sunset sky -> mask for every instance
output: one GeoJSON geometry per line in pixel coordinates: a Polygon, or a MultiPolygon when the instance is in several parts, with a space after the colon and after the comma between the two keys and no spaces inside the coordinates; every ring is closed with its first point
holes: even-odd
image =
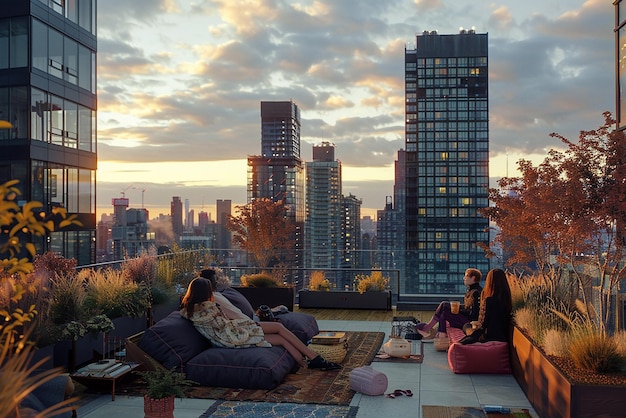
{"type": "Polygon", "coordinates": [[[235,205],[246,203],[247,156],[260,154],[260,100],[292,100],[301,108],[302,159],[311,160],[312,146],[327,140],[336,144],[335,156],[343,163],[343,194],[352,194],[363,200],[362,215],[375,216],[375,210],[384,208],[385,196],[393,194],[393,164],[397,151],[404,147],[404,47],[414,48],[415,34],[434,29],[441,34],[456,34],[461,27],[489,34],[490,114],[490,175],[493,183],[506,174],[515,175],[516,161],[522,157],[540,161],[548,149],[561,145],[548,135],[555,131],[575,141],[580,131],[594,129],[603,123],[602,112],[615,109],[613,6],[609,0],[515,0],[505,1],[471,0],[343,0],[297,1],[265,0],[107,0],[98,3],[98,146],[97,197],[98,215],[112,212],[111,199],[125,194],[134,208],[144,204],[152,217],[168,212],[172,196],[189,199],[192,210],[209,212],[215,220],[215,199],[231,199],[235,205]]]}

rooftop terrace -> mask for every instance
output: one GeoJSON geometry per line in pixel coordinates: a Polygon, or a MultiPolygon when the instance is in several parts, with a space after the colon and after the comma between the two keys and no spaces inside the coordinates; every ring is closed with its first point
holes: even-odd
{"type": "MultiPolygon", "coordinates": [[[[409,389],[414,393],[414,397],[400,397],[393,399],[382,396],[374,397],[358,394],[354,396],[350,405],[358,407],[357,418],[405,417],[422,417],[422,405],[433,405],[479,407],[483,405],[500,405],[505,407],[529,409],[534,417],[537,416],[528,400],[512,375],[455,375],[448,368],[446,352],[436,352],[432,343],[425,342],[424,347],[424,360],[422,364],[389,363],[375,362],[371,365],[386,374],[389,381],[388,392],[398,389],[409,389]]],[[[320,329],[342,331],[375,331],[384,332],[387,338],[391,330],[391,320],[393,313],[388,311],[334,310],[310,310],[301,311],[314,315],[318,321],[320,329]]],[[[77,414],[82,418],[110,418],[139,417],[143,416],[143,399],[139,397],[131,397],[118,394],[112,402],[110,393],[99,396],[79,409],[77,414]]],[[[176,399],[175,418],[198,418],[216,401],[211,399],[176,399]]],[[[420,312],[410,311],[395,313],[400,316],[413,316],[421,320],[428,320],[432,312],[420,312]]]]}

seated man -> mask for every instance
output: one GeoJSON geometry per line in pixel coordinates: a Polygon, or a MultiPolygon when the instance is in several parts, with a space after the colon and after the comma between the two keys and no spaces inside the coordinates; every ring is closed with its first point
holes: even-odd
{"type": "Polygon", "coordinates": [[[465,271],[464,279],[464,283],[467,288],[464,298],[464,303],[457,313],[452,313],[450,306],[450,302],[446,301],[441,302],[435,312],[431,320],[427,323],[418,324],[418,331],[425,339],[440,338],[447,338],[446,327],[448,322],[453,327],[462,329],[465,324],[478,319],[479,313],[480,296],[482,289],[480,282],[482,275],[478,269],[470,268],[465,271]],[[436,323],[439,323],[436,335],[431,331],[436,323]]]}

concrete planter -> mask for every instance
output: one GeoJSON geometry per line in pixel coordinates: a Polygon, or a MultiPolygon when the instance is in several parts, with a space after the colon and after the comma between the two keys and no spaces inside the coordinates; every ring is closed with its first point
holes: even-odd
{"type": "Polygon", "coordinates": [[[362,294],[356,291],[315,291],[303,290],[298,293],[300,308],[325,309],[360,309],[383,310],[391,310],[391,291],[366,292],[362,294]]]}
{"type": "Polygon", "coordinates": [[[513,374],[535,410],[541,417],[550,418],[576,418],[605,416],[610,417],[622,416],[626,408],[626,386],[593,385],[572,383],[519,329],[514,328],[511,351],[513,374]]]}

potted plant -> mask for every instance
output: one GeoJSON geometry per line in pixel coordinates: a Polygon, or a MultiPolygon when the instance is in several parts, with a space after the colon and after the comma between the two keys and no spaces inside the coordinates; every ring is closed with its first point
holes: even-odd
{"type": "Polygon", "coordinates": [[[354,282],[354,290],[350,291],[331,291],[321,290],[325,287],[323,281],[316,278],[312,275],[311,281],[317,289],[312,288],[311,283],[308,290],[299,291],[299,308],[328,309],[358,309],[391,310],[391,292],[388,288],[389,283],[389,279],[383,276],[382,271],[378,270],[374,270],[368,275],[356,275],[354,282]]]}
{"type": "Polygon", "coordinates": [[[185,397],[185,386],[189,386],[196,383],[190,380],[187,380],[185,374],[174,370],[176,368],[168,369],[153,361],[153,370],[139,372],[146,382],[146,393],[144,396],[144,412],[145,418],[174,418],[174,401],[175,397],[185,397]]]}
{"type": "Polygon", "coordinates": [[[242,294],[250,303],[255,310],[262,305],[267,305],[271,307],[282,305],[286,306],[289,311],[293,311],[295,296],[295,287],[284,285],[277,278],[266,272],[241,276],[242,286],[237,287],[233,287],[242,294]]]}

